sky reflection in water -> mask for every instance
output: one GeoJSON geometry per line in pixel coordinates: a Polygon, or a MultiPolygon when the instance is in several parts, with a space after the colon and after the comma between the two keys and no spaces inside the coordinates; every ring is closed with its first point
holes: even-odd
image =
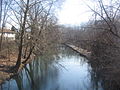
{"type": "Polygon", "coordinates": [[[21,73],[13,79],[7,82],[1,86],[1,90],[98,90],[102,90],[101,87],[97,87],[97,89],[93,85],[91,80],[91,76],[89,70],[90,68],[86,60],[73,51],[69,50],[66,50],[65,52],[64,48],[60,54],[59,52],[59,59],[55,60],[54,60],[48,64],[49,63],[44,62],[44,60],[42,59],[36,60],[32,63],[27,65],[21,73]]]}

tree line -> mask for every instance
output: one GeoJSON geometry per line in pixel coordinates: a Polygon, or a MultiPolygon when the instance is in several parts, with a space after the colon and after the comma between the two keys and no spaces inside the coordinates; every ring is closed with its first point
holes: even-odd
{"type": "MultiPolygon", "coordinates": [[[[63,29],[64,43],[67,43],[72,44],[78,47],[83,48],[91,52],[91,56],[89,62],[94,72],[94,75],[98,75],[96,76],[100,79],[102,79],[103,86],[105,90],[116,90],[120,89],[120,83],[119,85],[120,77],[119,79],[120,71],[120,54],[119,56],[120,50],[120,1],[118,0],[108,0],[106,4],[106,1],[104,0],[95,0],[94,3],[94,8],[90,6],[86,2],[86,4],[88,7],[93,13],[93,15],[91,19],[86,23],[81,26],[77,27],[64,27],[63,29]]],[[[99,81],[101,80],[97,80],[99,81]]],[[[98,83],[100,82],[96,82],[98,83]]]]}
{"type": "Polygon", "coordinates": [[[2,51],[5,51],[5,49],[9,49],[13,47],[14,45],[17,56],[17,60],[16,64],[11,70],[16,72],[18,71],[21,64],[22,63],[26,63],[33,53],[35,55],[40,55],[48,51],[48,49],[50,49],[56,46],[59,42],[59,34],[60,34],[58,29],[57,20],[56,16],[54,15],[55,9],[58,6],[55,4],[60,4],[59,0],[1,0],[0,3],[0,23],[1,33],[2,31],[0,38],[0,51],[2,55],[2,51]],[[11,28],[16,32],[16,37],[15,41],[4,41],[3,36],[4,38],[4,34],[3,32],[6,27],[8,24],[14,27],[11,28]],[[24,61],[21,60],[24,59],[24,61]],[[12,43],[11,45],[9,44],[12,43]],[[7,48],[8,47],[10,48],[7,48]]]}

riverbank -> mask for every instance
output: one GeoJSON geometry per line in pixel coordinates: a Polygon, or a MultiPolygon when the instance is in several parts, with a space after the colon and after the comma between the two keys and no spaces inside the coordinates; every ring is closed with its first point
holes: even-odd
{"type": "Polygon", "coordinates": [[[68,44],[65,44],[66,46],[72,49],[77,52],[82,56],[86,58],[89,58],[91,56],[91,52],[89,51],[76,46],[68,44]]]}
{"type": "MultiPolygon", "coordinates": [[[[31,89],[38,90],[75,90],[88,90],[88,89],[92,90],[97,89],[91,85],[93,85],[92,83],[90,74],[89,69],[90,67],[88,63],[88,60],[81,56],[75,51],[70,48],[63,45],[62,45],[57,53],[58,54],[47,55],[47,54],[44,56],[35,60],[31,63],[27,64],[27,65],[22,72],[18,73],[20,74],[16,76],[16,77],[9,81],[3,84],[2,85],[2,89],[17,90],[33,90],[31,89]],[[47,63],[46,61],[47,59],[47,63]]],[[[97,87],[100,88],[102,87],[97,87]]]]}
{"type": "MultiPolygon", "coordinates": [[[[4,83],[5,81],[10,79],[17,74],[15,73],[11,73],[9,69],[15,65],[17,61],[17,53],[13,52],[12,53],[11,55],[10,53],[10,58],[4,58],[0,59],[0,84],[4,83]]],[[[84,57],[89,58],[91,54],[92,53],[84,49],[74,46],[75,45],[66,44],[66,46],[72,49],[76,52],[80,54],[80,55],[84,57]]],[[[23,68],[26,64],[21,64],[20,68],[18,72],[19,73],[23,68]]],[[[26,63],[30,63],[33,59],[33,55],[32,54],[31,59],[26,63]]],[[[24,61],[23,57],[22,60],[23,61],[24,61]]]]}
{"type": "MultiPolygon", "coordinates": [[[[15,66],[15,65],[17,61],[17,53],[15,52],[11,52],[10,56],[8,57],[4,57],[6,56],[1,55],[0,62],[0,85],[4,83],[6,80],[10,80],[10,79],[21,71],[26,64],[26,63],[24,64],[22,63],[19,69],[17,73],[11,72],[12,69],[9,69],[14,66],[15,66]]],[[[31,56],[31,57],[27,63],[28,63],[32,61],[33,60],[33,56],[31,56]]],[[[26,59],[24,59],[22,58],[22,62],[26,59]]]]}

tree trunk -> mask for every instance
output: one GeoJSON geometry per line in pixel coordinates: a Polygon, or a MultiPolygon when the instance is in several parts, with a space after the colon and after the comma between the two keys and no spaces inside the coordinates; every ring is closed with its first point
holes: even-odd
{"type": "Polygon", "coordinates": [[[21,30],[20,39],[19,52],[16,64],[14,68],[15,68],[15,71],[18,71],[21,64],[21,59],[23,46],[23,39],[25,28],[26,21],[27,17],[27,15],[29,8],[29,0],[27,0],[26,9],[24,13],[24,17],[23,24],[21,30]]]}

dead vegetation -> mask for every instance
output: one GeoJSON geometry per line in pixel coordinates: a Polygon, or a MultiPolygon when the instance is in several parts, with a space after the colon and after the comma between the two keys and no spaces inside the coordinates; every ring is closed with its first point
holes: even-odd
{"type": "Polygon", "coordinates": [[[92,10],[94,14],[94,18],[90,20],[87,24],[80,26],[82,27],[74,28],[64,28],[64,30],[66,30],[63,35],[65,39],[64,43],[69,43],[81,48],[86,49],[91,52],[91,56],[89,60],[89,64],[90,64],[92,68],[91,73],[95,73],[94,74],[90,76],[93,78],[94,76],[94,80],[93,82],[97,83],[102,82],[102,87],[103,85],[104,90],[119,90],[120,88],[120,48],[120,18],[119,20],[120,14],[119,15],[120,9],[120,7],[119,0],[117,1],[110,1],[111,3],[107,5],[104,4],[104,0],[99,0],[95,1],[95,3],[96,8],[94,9],[92,9],[88,3],[88,7],[92,10]],[[98,78],[97,82],[95,81],[96,77],[98,78]]]}

